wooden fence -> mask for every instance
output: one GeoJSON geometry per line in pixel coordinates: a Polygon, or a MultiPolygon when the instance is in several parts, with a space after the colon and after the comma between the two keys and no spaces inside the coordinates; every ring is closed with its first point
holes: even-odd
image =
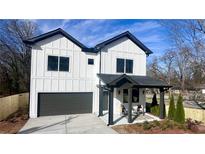
{"type": "Polygon", "coordinates": [[[20,93],[22,94],[18,94],[5,97],[0,98],[0,121],[6,118],[13,113],[20,109],[24,109],[28,108],[29,98],[29,93],[20,93]]]}
{"type": "MultiPolygon", "coordinates": [[[[205,123],[205,110],[202,109],[192,108],[185,107],[184,109],[185,111],[185,118],[188,119],[186,118],[191,118],[191,119],[200,121],[204,123],[205,123]]],[[[169,106],[166,106],[166,114],[168,114],[168,112],[169,106]]]]}

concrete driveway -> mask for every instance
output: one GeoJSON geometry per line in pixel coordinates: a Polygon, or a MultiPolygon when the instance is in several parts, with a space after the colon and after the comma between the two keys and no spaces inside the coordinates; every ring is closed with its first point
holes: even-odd
{"type": "Polygon", "coordinates": [[[96,115],[92,114],[74,114],[72,115],[68,115],[50,116],[40,117],[33,119],[29,119],[27,123],[25,125],[19,132],[21,134],[113,134],[118,133],[109,127],[99,118],[96,115]]]}

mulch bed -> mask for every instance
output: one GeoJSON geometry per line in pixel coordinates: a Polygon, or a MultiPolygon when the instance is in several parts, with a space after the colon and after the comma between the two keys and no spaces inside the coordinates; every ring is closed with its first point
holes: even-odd
{"type": "Polygon", "coordinates": [[[24,126],[28,119],[28,112],[21,110],[18,111],[8,117],[7,119],[0,121],[0,133],[3,134],[14,134],[18,133],[19,130],[24,126]]]}
{"type": "Polygon", "coordinates": [[[185,127],[179,128],[182,126],[174,124],[172,127],[172,128],[167,127],[165,128],[162,127],[165,126],[166,121],[160,121],[158,125],[160,126],[158,126],[154,125],[148,129],[146,129],[144,128],[144,124],[135,124],[117,125],[112,127],[114,130],[121,134],[193,134],[193,133],[197,134],[201,133],[199,134],[205,133],[205,127],[204,125],[200,125],[196,126],[193,130],[191,129],[183,128],[185,127]]]}
{"type": "Polygon", "coordinates": [[[123,125],[113,126],[112,128],[116,131],[121,134],[186,134],[184,133],[188,134],[192,134],[193,132],[189,130],[175,129],[168,129],[164,130],[160,129],[156,129],[144,130],[143,127],[139,126],[138,127],[136,123],[135,125],[123,125]]]}

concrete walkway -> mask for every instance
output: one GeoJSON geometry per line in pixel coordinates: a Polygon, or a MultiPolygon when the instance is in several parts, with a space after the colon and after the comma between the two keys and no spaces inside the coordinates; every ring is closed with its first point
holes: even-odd
{"type": "Polygon", "coordinates": [[[95,115],[93,114],[72,114],[74,115],[70,115],[50,116],[40,117],[33,119],[29,119],[27,123],[25,125],[19,132],[21,134],[114,134],[118,133],[111,128],[107,126],[106,125],[102,120],[95,115]]]}
{"type": "MultiPolygon", "coordinates": [[[[146,114],[144,116],[142,113],[138,115],[134,115],[132,116],[133,120],[132,124],[137,123],[142,123],[146,121],[148,122],[156,120],[159,121],[161,120],[159,118],[148,113],[144,113],[146,114]]],[[[118,115],[120,114],[114,114],[113,117],[114,126],[115,125],[131,124],[129,123],[128,122],[128,116],[118,115]]],[[[103,114],[104,115],[99,118],[101,119],[106,123],[108,123],[108,111],[104,111],[103,114]]]]}

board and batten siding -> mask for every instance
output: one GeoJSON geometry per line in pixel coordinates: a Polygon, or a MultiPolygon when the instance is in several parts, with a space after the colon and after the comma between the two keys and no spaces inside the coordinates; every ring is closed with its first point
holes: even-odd
{"type": "Polygon", "coordinates": [[[93,92],[93,111],[97,109],[97,104],[96,106],[94,102],[98,102],[98,90],[95,84],[98,82],[97,75],[99,68],[99,56],[95,54],[82,52],[80,47],[75,44],[63,36],[59,34],[38,43],[32,47],[31,70],[30,105],[30,117],[33,118],[37,117],[38,93],[41,92],[93,92]],[[47,69],[48,55],[69,57],[69,72],[49,71],[47,69]],[[88,65],[88,58],[94,59],[94,65],[88,65]]]}
{"type": "MultiPolygon", "coordinates": [[[[116,72],[116,62],[117,58],[128,59],[134,60],[133,61],[133,73],[129,75],[140,75],[145,76],[146,74],[146,56],[145,52],[129,39],[125,37],[123,38],[118,40],[110,44],[103,49],[102,48],[101,57],[101,72],[107,74],[122,74],[116,72]]],[[[114,90],[114,102],[113,100],[114,107],[114,114],[121,114],[121,105],[123,102],[123,89],[119,89],[121,88],[114,90]],[[120,90],[120,94],[118,94],[118,91],[120,90]]],[[[145,98],[145,92],[143,95],[143,89],[140,88],[139,91],[140,91],[139,98],[140,98],[139,103],[144,105],[143,102],[143,101],[145,98]]]]}
{"type": "Polygon", "coordinates": [[[146,56],[145,52],[129,39],[125,37],[123,38],[118,40],[107,46],[103,49],[101,54],[102,60],[101,69],[102,73],[113,74],[120,74],[116,72],[116,59],[118,58],[129,59],[133,60],[133,71],[132,75],[146,75],[146,56]]]}

